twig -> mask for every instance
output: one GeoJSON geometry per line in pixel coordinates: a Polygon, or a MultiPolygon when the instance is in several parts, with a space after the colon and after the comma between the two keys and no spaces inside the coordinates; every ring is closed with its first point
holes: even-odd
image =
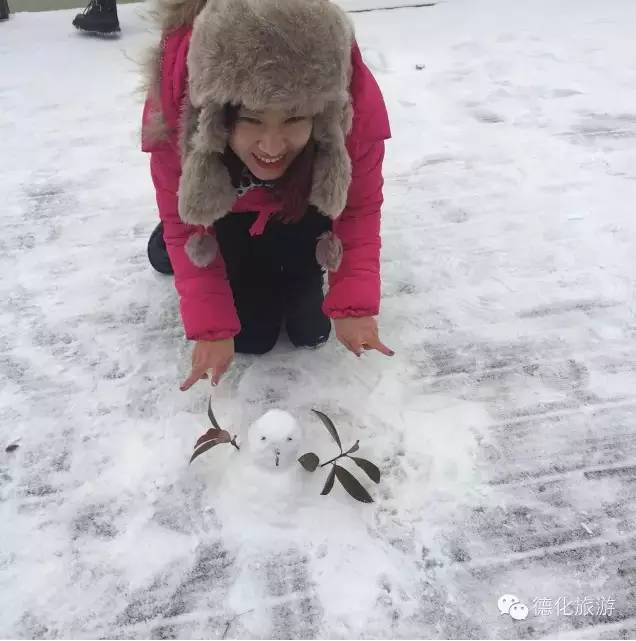
{"type": "Polygon", "coordinates": [[[323,467],[331,463],[333,463],[343,457],[347,456],[347,454],[346,453],[342,453],[336,457],[320,465],[320,467],[323,467]]]}
{"type": "Polygon", "coordinates": [[[332,459],[320,465],[320,467],[326,466],[327,465],[331,463],[333,463],[343,457],[348,457],[351,452],[358,450],[359,440],[356,440],[355,444],[345,452],[340,452],[342,453],[332,459]]]}
{"type": "Polygon", "coordinates": [[[227,634],[232,623],[239,617],[252,612],[256,609],[254,608],[251,609],[237,614],[229,620],[226,623],[226,627],[224,632],[221,638],[226,639],[227,634]]]}
{"type": "Polygon", "coordinates": [[[415,8],[430,7],[435,6],[438,2],[429,2],[425,3],[409,4],[404,5],[381,7],[367,8],[347,11],[347,13],[361,13],[377,11],[384,11],[401,9],[410,8],[415,8]]]}
{"type": "Polygon", "coordinates": [[[141,64],[139,60],[136,60],[129,55],[123,47],[121,47],[120,50],[124,58],[138,66],[141,64]]]}

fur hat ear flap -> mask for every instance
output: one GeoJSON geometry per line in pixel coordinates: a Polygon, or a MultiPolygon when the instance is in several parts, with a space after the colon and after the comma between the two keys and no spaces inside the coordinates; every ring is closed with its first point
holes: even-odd
{"type": "Polygon", "coordinates": [[[220,218],[230,211],[236,198],[236,193],[232,185],[229,173],[222,161],[220,153],[203,153],[198,150],[193,150],[186,158],[183,164],[179,187],[179,200],[178,204],[180,217],[183,222],[193,225],[211,226],[220,218]]]}
{"type": "Polygon", "coordinates": [[[223,119],[223,110],[213,103],[199,110],[195,128],[193,120],[196,116],[197,110],[191,109],[185,115],[187,129],[196,129],[192,137],[185,145],[179,189],[179,213],[183,222],[194,225],[210,226],[230,211],[236,199],[236,193],[231,181],[230,174],[222,159],[228,136],[223,119]]]}
{"type": "Polygon", "coordinates": [[[321,146],[314,159],[313,182],[309,202],[330,218],[335,219],[340,215],[346,206],[348,190],[351,178],[351,161],[343,146],[340,148],[336,146],[330,147],[321,146]]]}
{"type": "Polygon", "coordinates": [[[317,149],[314,163],[312,187],[309,202],[332,219],[337,218],[346,206],[348,190],[351,182],[351,161],[345,145],[345,137],[346,131],[343,126],[351,121],[346,112],[351,110],[350,104],[343,110],[335,104],[317,116],[315,120],[313,136],[317,144],[317,149]]]}
{"type": "Polygon", "coordinates": [[[224,108],[213,102],[210,102],[198,111],[198,120],[195,134],[192,143],[195,149],[209,153],[223,153],[227,143],[229,134],[224,121],[224,108]]]}

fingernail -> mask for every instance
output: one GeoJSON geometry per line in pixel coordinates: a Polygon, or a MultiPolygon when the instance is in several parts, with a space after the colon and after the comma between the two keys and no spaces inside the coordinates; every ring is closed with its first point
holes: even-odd
{"type": "Polygon", "coordinates": [[[395,355],[395,352],[392,350],[390,350],[390,354],[388,355],[393,356],[395,355]]]}

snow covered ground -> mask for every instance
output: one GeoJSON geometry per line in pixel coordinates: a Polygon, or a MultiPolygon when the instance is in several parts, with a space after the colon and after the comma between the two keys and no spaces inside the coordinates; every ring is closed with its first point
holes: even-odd
{"type": "Polygon", "coordinates": [[[117,40],[82,37],[69,26],[74,11],[17,14],[0,26],[0,169],[3,200],[0,246],[0,636],[58,638],[383,637],[636,638],[636,216],[636,5],[631,1],[449,0],[434,7],[354,14],[359,41],[388,101],[394,136],[387,151],[384,226],[382,334],[397,356],[353,358],[333,341],[319,352],[294,351],[283,342],[265,358],[240,357],[213,397],[217,418],[237,432],[268,407],[282,406],[303,422],[308,447],[325,459],[335,448],[310,407],[332,415],[347,445],[360,438],[360,454],[378,463],[384,475],[380,485],[366,484],[377,502],[357,505],[337,486],[329,497],[317,496],[323,479],[310,478],[300,500],[291,500],[279,485],[240,483],[247,459],[228,446],[212,450],[187,467],[194,440],[206,429],[207,385],[178,392],[189,363],[171,280],[152,272],[145,255],[146,240],[157,220],[146,157],[138,150],[140,52],[155,38],[139,4],[121,7],[122,37],[117,40]],[[524,621],[498,612],[497,601],[502,594],[514,594],[530,609],[524,621]]]}

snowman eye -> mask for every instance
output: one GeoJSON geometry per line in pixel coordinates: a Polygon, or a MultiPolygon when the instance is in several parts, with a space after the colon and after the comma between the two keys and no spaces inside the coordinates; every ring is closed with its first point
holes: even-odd
{"type": "Polygon", "coordinates": [[[287,441],[291,441],[293,440],[292,437],[287,437],[287,441]]]}
{"type": "Polygon", "coordinates": [[[264,441],[266,440],[266,437],[265,436],[261,436],[261,439],[259,440],[264,441]]]}

